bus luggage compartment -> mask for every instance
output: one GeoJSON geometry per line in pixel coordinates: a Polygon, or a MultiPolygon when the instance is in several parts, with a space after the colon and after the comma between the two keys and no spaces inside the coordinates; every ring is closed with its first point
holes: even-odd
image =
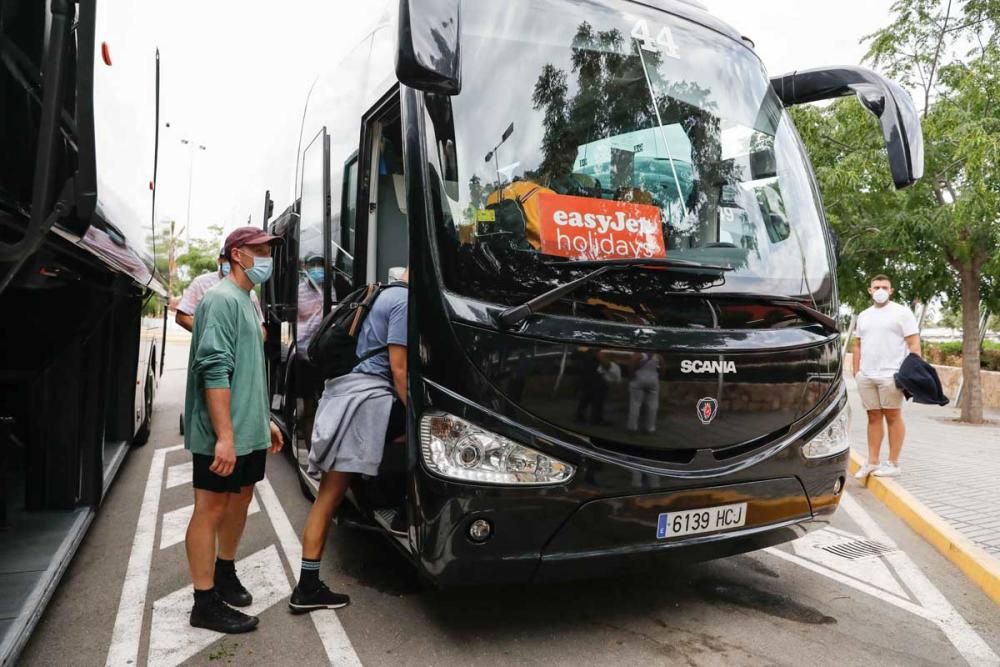
{"type": "Polygon", "coordinates": [[[538,581],[621,574],[666,562],[697,562],[755,550],[794,539],[807,532],[802,523],[814,517],[803,485],[794,476],[777,479],[659,493],[593,500],[582,504],[549,542],[543,552],[534,579],[538,581]],[[670,535],[669,523],[682,532],[676,536],[670,535]],[[702,522],[706,518],[714,524],[706,531],[702,522]]]}

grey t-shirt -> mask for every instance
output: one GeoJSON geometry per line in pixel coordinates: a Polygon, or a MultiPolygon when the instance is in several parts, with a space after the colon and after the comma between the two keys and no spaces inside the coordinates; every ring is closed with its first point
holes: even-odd
{"type": "MultiPolygon", "coordinates": [[[[404,284],[390,286],[383,290],[374,303],[359,332],[356,353],[358,357],[362,358],[371,351],[391,345],[389,344],[407,346],[407,308],[408,290],[404,284]]],[[[352,371],[382,376],[392,381],[388,350],[358,364],[352,371]]]]}

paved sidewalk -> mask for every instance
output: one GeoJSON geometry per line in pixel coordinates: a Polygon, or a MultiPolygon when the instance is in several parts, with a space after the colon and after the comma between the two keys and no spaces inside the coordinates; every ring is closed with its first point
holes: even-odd
{"type": "MultiPolygon", "coordinates": [[[[991,555],[1000,558],[1000,412],[990,411],[987,416],[992,424],[976,426],[955,422],[959,411],[951,406],[943,407],[920,405],[908,402],[904,409],[907,433],[900,464],[904,474],[895,480],[926,506],[991,555]]],[[[854,450],[867,458],[866,417],[852,377],[847,376],[852,412],[851,444],[854,450]]],[[[888,457],[888,443],[883,441],[882,460],[888,457]]]]}

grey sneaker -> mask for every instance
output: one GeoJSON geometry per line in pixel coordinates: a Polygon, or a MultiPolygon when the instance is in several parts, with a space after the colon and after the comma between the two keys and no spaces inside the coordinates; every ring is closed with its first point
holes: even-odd
{"type": "Polygon", "coordinates": [[[858,470],[854,475],[855,479],[860,480],[866,479],[869,475],[878,470],[880,466],[877,464],[872,464],[865,462],[858,470]]]}
{"type": "Polygon", "coordinates": [[[899,477],[901,474],[901,469],[898,464],[893,463],[889,461],[887,461],[877,468],[872,474],[877,477],[899,477]]]}

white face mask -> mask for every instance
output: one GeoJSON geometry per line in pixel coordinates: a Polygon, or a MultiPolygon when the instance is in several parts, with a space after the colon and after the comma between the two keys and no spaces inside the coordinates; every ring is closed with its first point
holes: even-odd
{"type": "Polygon", "coordinates": [[[879,288],[871,295],[876,304],[882,305],[889,301],[890,296],[888,291],[883,288],[879,288]]]}

